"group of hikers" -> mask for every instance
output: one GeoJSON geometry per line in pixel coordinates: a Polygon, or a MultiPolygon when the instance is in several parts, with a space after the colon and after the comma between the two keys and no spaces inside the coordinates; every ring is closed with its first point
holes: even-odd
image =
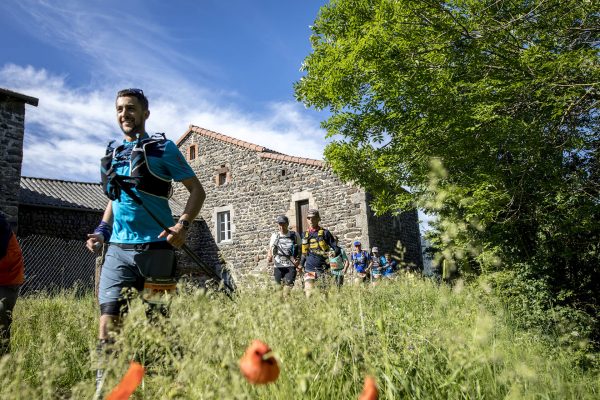
{"type": "Polygon", "coordinates": [[[276,284],[281,285],[285,291],[289,291],[294,285],[298,273],[302,273],[301,277],[307,296],[316,285],[317,281],[321,281],[325,286],[331,278],[338,288],[342,286],[346,275],[352,275],[354,284],[371,282],[375,285],[383,279],[390,279],[394,277],[398,269],[398,263],[392,258],[390,253],[380,254],[378,247],[372,247],[371,252],[362,249],[362,243],[358,240],[354,241],[352,250],[349,257],[337,238],[328,230],[320,226],[320,212],[316,209],[309,209],[307,213],[308,229],[301,234],[289,229],[289,218],[283,215],[276,217],[278,231],[273,233],[270,239],[267,254],[267,261],[273,264],[273,274],[276,284]]]}
{"type": "MultiPolygon", "coordinates": [[[[96,372],[96,398],[102,398],[105,366],[104,361],[110,353],[123,316],[127,309],[127,292],[133,289],[141,293],[144,299],[147,293],[175,290],[175,248],[186,248],[185,243],[190,224],[198,215],[206,197],[203,187],[185,158],[174,143],[160,134],[150,136],[144,127],[150,115],[148,100],[142,89],[119,90],[115,101],[117,122],[123,134],[123,140],[117,145],[109,144],[100,165],[103,190],[108,199],[102,218],[95,231],[87,236],[86,246],[90,251],[104,255],[99,281],[98,298],[100,312],[97,349],[99,363],[96,372]],[[172,192],[172,181],[181,182],[188,192],[183,213],[174,225],[168,200],[172,192]]],[[[354,247],[349,257],[329,230],[321,228],[319,211],[311,208],[307,214],[308,230],[301,235],[289,230],[289,222],[286,216],[276,218],[279,229],[271,238],[267,258],[274,263],[274,280],[287,288],[292,288],[298,271],[302,271],[302,282],[307,293],[319,283],[333,277],[337,286],[342,286],[346,275],[351,271],[356,282],[370,281],[377,282],[383,278],[393,276],[397,264],[387,253],[382,257],[374,246],[370,253],[362,249],[359,240],[353,243],[354,247]]],[[[23,281],[23,260],[15,237],[5,219],[0,219],[2,235],[0,245],[0,355],[9,351],[11,313],[16,301],[19,286],[23,281]]]]}

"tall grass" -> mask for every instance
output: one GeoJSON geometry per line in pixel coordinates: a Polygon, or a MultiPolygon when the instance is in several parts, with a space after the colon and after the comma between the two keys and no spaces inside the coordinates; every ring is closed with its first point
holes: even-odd
{"type": "MultiPolygon", "coordinates": [[[[235,302],[217,295],[207,295],[200,290],[190,291],[174,299],[171,318],[158,324],[148,323],[142,303],[135,300],[115,345],[115,351],[108,365],[107,388],[114,386],[132,358],[142,361],[148,372],[133,399],[349,399],[358,397],[365,374],[376,376],[382,398],[393,399],[600,399],[600,376],[595,355],[580,351],[586,343],[567,342],[555,335],[517,329],[494,296],[476,286],[451,288],[418,279],[403,278],[398,281],[377,287],[351,287],[319,293],[307,299],[300,290],[295,290],[284,300],[279,292],[266,288],[241,290],[235,302]],[[251,386],[240,375],[236,362],[253,338],[259,338],[271,346],[280,362],[282,372],[277,382],[265,386],[251,386]],[[583,356],[593,362],[581,363],[583,356]]],[[[94,389],[94,369],[97,308],[92,297],[78,298],[70,293],[56,297],[42,296],[20,299],[16,307],[11,354],[0,361],[0,399],[19,399],[92,398],[94,389]]]]}

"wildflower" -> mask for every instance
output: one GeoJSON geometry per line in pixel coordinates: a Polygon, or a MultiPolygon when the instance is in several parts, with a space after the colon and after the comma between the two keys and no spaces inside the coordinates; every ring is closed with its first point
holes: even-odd
{"type": "Polygon", "coordinates": [[[131,362],[130,366],[128,370],[125,374],[122,379],[119,383],[111,392],[105,400],[127,400],[140,384],[142,380],[145,371],[143,366],[136,362],[131,362]]]}
{"type": "Polygon", "coordinates": [[[378,390],[376,384],[375,378],[371,376],[367,375],[365,378],[363,389],[359,397],[359,400],[378,400],[378,390]]]}
{"type": "Polygon", "coordinates": [[[255,339],[246,350],[246,351],[240,360],[239,366],[242,373],[251,384],[265,384],[273,382],[278,378],[280,371],[277,361],[274,357],[271,350],[268,345],[259,340],[255,339]]]}

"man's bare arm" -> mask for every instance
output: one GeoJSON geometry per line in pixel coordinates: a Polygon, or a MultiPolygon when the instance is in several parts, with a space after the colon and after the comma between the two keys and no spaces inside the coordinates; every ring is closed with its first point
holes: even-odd
{"type": "MultiPolygon", "coordinates": [[[[182,184],[186,187],[189,192],[189,196],[183,213],[180,217],[180,220],[184,220],[191,223],[196,217],[201,209],[206,197],[206,194],[198,178],[196,176],[183,180],[182,184]]],[[[163,231],[158,237],[166,237],[168,242],[175,247],[180,248],[185,242],[187,231],[181,224],[175,224],[168,229],[172,232],[163,231]]]]}

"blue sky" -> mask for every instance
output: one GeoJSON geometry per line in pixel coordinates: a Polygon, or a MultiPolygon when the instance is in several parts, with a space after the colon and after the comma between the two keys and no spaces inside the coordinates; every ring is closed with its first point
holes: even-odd
{"type": "Polygon", "coordinates": [[[294,100],[293,85],[302,75],[300,68],[303,60],[310,52],[310,28],[325,0],[261,0],[251,1],[235,0],[161,1],[157,0],[99,1],[2,0],[0,4],[0,35],[3,39],[0,55],[0,87],[39,98],[39,107],[27,106],[23,175],[85,181],[99,181],[98,161],[108,140],[121,138],[114,114],[114,97],[117,90],[128,87],[141,87],[149,97],[151,114],[147,127],[150,132],[165,132],[174,141],[192,124],[255,143],[289,154],[320,159],[325,145],[324,132],[318,125],[326,116],[306,108],[294,100]]]}

